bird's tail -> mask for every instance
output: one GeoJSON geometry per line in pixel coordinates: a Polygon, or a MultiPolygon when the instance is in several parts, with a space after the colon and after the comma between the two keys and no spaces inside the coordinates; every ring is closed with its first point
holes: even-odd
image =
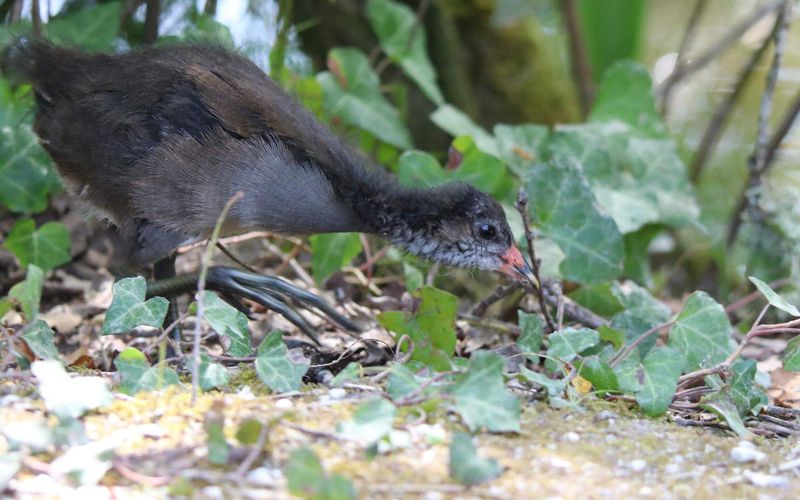
{"type": "Polygon", "coordinates": [[[58,95],[60,89],[68,88],[69,83],[72,79],[76,68],[74,63],[80,56],[79,52],[57,46],[39,37],[31,35],[26,35],[17,38],[3,48],[0,54],[0,71],[3,77],[14,85],[30,83],[39,96],[51,96],[58,95]]]}

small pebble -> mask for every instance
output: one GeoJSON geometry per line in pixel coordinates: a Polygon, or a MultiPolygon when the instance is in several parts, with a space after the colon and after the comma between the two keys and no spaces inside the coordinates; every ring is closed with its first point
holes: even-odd
{"type": "Polygon", "coordinates": [[[570,431],[572,432],[568,432],[564,435],[564,439],[569,442],[573,442],[574,443],[580,441],[580,435],[575,432],[570,431]]]}
{"type": "Polygon", "coordinates": [[[767,474],[745,470],[743,474],[753,485],[760,487],[774,487],[779,488],[787,486],[789,482],[787,478],[780,476],[767,474]]]}
{"type": "Polygon", "coordinates": [[[284,398],[280,399],[278,399],[275,403],[275,407],[279,409],[289,409],[293,407],[293,403],[290,399],[284,398]]]}
{"type": "Polygon", "coordinates": [[[670,474],[670,475],[679,473],[680,471],[680,467],[678,464],[674,463],[670,463],[665,466],[664,471],[666,474],[670,474]]]}
{"type": "Polygon", "coordinates": [[[202,489],[202,495],[204,498],[215,499],[225,499],[222,488],[218,486],[208,486],[202,489]]]}
{"type": "Polygon", "coordinates": [[[647,466],[647,462],[641,459],[637,459],[632,461],[628,463],[628,468],[634,472],[641,472],[645,470],[647,466]]]}
{"type": "Polygon", "coordinates": [[[783,472],[795,469],[800,468],[800,459],[795,459],[793,460],[787,461],[779,465],[778,470],[782,472],[783,472]]]}
{"type": "Polygon", "coordinates": [[[249,472],[247,475],[247,479],[251,484],[259,486],[269,486],[273,485],[280,480],[282,475],[279,469],[272,469],[265,467],[257,467],[249,472]]]}
{"type": "Polygon", "coordinates": [[[333,388],[329,390],[329,395],[330,399],[335,400],[339,400],[344,399],[347,395],[347,393],[345,389],[341,388],[333,388]]]}
{"type": "Polygon", "coordinates": [[[739,463],[759,462],[766,459],[766,454],[758,450],[751,446],[744,446],[744,442],[742,442],[731,450],[730,456],[732,460],[739,463]]]}
{"type": "Polygon", "coordinates": [[[634,472],[641,472],[647,468],[647,462],[639,458],[635,460],[631,460],[628,464],[628,468],[634,472]]]}

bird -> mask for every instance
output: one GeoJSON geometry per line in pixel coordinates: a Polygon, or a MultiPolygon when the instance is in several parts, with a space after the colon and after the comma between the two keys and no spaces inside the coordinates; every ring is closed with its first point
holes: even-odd
{"type": "MultiPolygon", "coordinates": [[[[539,286],[531,269],[516,245],[502,206],[489,195],[466,183],[449,183],[426,189],[405,187],[339,137],[246,57],[220,46],[170,45],[141,48],[122,53],[92,53],[57,45],[38,37],[24,35],[4,48],[0,61],[0,71],[13,83],[30,83],[35,97],[34,131],[54,163],[66,189],[119,229],[129,248],[129,260],[138,267],[155,265],[156,277],[171,277],[173,288],[191,288],[197,281],[174,276],[174,257],[177,247],[209,238],[225,203],[240,191],[244,196],[231,207],[222,227],[224,235],[260,230],[286,234],[357,232],[377,235],[419,257],[449,266],[497,271],[529,285],[539,286]]],[[[312,328],[287,302],[286,296],[305,306],[317,308],[344,327],[357,331],[358,327],[317,296],[280,278],[223,266],[210,268],[206,287],[230,297],[245,297],[281,314],[318,342],[312,328]]],[[[165,288],[148,285],[149,296],[165,288]]]]}

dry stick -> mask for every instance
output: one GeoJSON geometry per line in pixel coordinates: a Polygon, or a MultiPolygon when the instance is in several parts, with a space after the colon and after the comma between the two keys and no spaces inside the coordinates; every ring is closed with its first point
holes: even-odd
{"type": "Polygon", "coordinates": [[[242,191],[238,191],[225,205],[218,218],[212,233],[209,243],[206,247],[201,263],[201,268],[198,279],[197,291],[195,297],[197,306],[193,348],[192,385],[192,405],[196,402],[199,385],[200,343],[204,310],[204,306],[203,297],[205,289],[208,270],[210,266],[213,251],[220,234],[222,225],[232,205],[245,196],[242,191]]]}
{"type": "Polygon", "coordinates": [[[774,34],[767,36],[759,48],[754,52],[749,60],[744,66],[732,92],[728,94],[725,100],[721,102],[709,123],[702,137],[689,169],[690,173],[690,178],[694,183],[698,180],[710,154],[715,148],[724,130],[728,117],[733,109],[736,102],[749,82],[757,65],[767,50],[774,34]]]}
{"type": "Polygon", "coordinates": [[[245,269],[255,274],[259,274],[257,270],[251,266],[243,262],[234,254],[221,242],[217,240],[216,246],[222,253],[232,261],[240,266],[245,269]]]}
{"type": "Polygon", "coordinates": [[[748,183],[741,196],[740,202],[731,219],[726,244],[730,247],[735,240],[741,225],[742,215],[746,212],[754,215],[758,206],[759,196],[758,190],[761,184],[761,176],[766,170],[766,148],[768,143],[769,123],[776,84],[785,46],[791,13],[792,1],[787,0],[776,21],[776,30],[774,35],[775,47],[773,61],[768,75],[759,110],[757,137],[753,153],[748,162],[749,178],[748,183]]]}
{"type": "Polygon", "coordinates": [[[800,112],[800,91],[798,91],[780,123],[777,129],[773,135],[766,148],[763,170],[766,170],[771,163],[781,143],[791,128],[796,118],[800,112]]]}
{"type": "MultiPolygon", "coordinates": [[[[697,25],[707,5],[707,0],[696,0],[694,7],[690,15],[678,52],[673,73],[678,72],[686,63],[686,53],[694,36],[697,25]]],[[[677,80],[671,79],[667,79],[661,93],[661,113],[667,116],[670,96],[677,80]]]]}
{"type": "Polygon", "coordinates": [[[592,76],[592,68],[588,60],[586,52],[586,46],[583,38],[575,0],[562,0],[561,5],[565,28],[568,36],[572,73],[577,82],[579,94],[582,116],[587,116],[592,104],[594,96],[594,92],[592,76]]]}
{"type": "Polygon", "coordinates": [[[528,198],[524,188],[520,188],[518,194],[515,206],[521,216],[524,227],[524,231],[533,273],[539,285],[536,289],[537,298],[548,327],[551,332],[556,331],[556,326],[548,310],[543,289],[544,285],[541,278],[540,271],[540,261],[537,259],[533,242],[533,234],[530,225],[530,221],[527,209],[528,198]]]}
{"type": "Polygon", "coordinates": [[[775,0],[763,5],[756,9],[747,17],[734,26],[721,38],[704,52],[686,64],[675,68],[675,70],[662,84],[659,92],[663,94],[663,90],[700,69],[716,58],[722,52],[735,43],[740,40],[741,36],[764,17],[781,7],[784,3],[784,0],[775,0]]]}

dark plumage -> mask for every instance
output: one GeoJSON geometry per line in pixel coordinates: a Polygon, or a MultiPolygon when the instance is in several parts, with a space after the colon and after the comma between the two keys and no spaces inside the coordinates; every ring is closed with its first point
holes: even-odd
{"type": "Polygon", "coordinates": [[[221,48],[184,46],[150,48],[117,55],[87,54],[25,37],[6,49],[2,62],[5,75],[32,83],[38,103],[34,127],[71,191],[92,204],[133,240],[132,260],[143,265],[170,254],[183,242],[208,237],[225,202],[240,190],[246,196],[234,206],[226,221],[226,233],[262,229],[285,233],[313,233],[358,231],[378,234],[420,256],[451,265],[503,271],[520,279],[530,279],[530,271],[515,246],[501,206],[487,195],[465,184],[450,184],[427,190],[403,188],[382,172],[370,166],[247,59],[221,48]]]}

